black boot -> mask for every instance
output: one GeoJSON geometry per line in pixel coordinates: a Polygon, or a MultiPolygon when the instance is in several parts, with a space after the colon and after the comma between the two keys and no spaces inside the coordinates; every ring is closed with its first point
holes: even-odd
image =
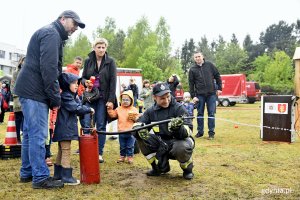
{"type": "Polygon", "coordinates": [[[54,164],[54,172],[53,179],[56,180],[61,180],[62,178],[62,173],[61,175],[62,171],[62,167],[63,166],[54,164]]]}
{"type": "Polygon", "coordinates": [[[80,181],[76,179],[72,176],[72,170],[74,169],[70,168],[63,168],[62,166],[62,171],[61,176],[62,174],[62,179],[61,179],[64,184],[67,185],[76,185],[80,184],[80,181]]]}
{"type": "Polygon", "coordinates": [[[190,163],[187,168],[183,169],[183,177],[188,180],[189,180],[193,179],[194,175],[192,171],[193,167],[193,163],[190,163]]]}
{"type": "Polygon", "coordinates": [[[161,173],[156,163],[155,162],[155,161],[151,163],[152,169],[145,174],[148,176],[160,176],[161,173]]]}

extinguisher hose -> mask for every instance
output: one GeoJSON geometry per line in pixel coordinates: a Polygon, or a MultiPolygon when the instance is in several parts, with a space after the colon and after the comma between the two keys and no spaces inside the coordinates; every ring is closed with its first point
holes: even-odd
{"type": "MultiPolygon", "coordinates": [[[[135,132],[143,129],[150,128],[154,126],[170,122],[171,120],[172,119],[167,119],[165,120],[154,122],[150,124],[144,125],[140,127],[133,129],[124,131],[114,132],[99,131],[95,131],[99,134],[108,135],[112,135],[123,134],[135,132]]],[[[192,119],[195,118],[191,116],[189,117],[188,117],[185,116],[181,118],[186,119],[192,119]]]]}

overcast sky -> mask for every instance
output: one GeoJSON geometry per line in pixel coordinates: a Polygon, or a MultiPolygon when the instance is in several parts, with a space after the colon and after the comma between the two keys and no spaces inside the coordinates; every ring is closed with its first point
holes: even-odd
{"type": "Polygon", "coordinates": [[[28,0],[6,0],[1,2],[1,9],[0,13],[1,21],[0,42],[16,45],[18,48],[26,50],[29,41],[32,34],[39,28],[54,21],[62,11],[70,9],[78,13],[82,21],[86,24],[86,28],[78,31],[71,37],[73,38],[81,31],[92,40],[92,33],[99,25],[103,27],[105,19],[108,16],[115,19],[117,27],[123,29],[126,33],[128,27],[134,25],[142,16],[146,16],[153,29],[161,16],[165,18],[170,28],[170,32],[173,49],[181,47],[185,40],[191,38],[198,42],[202,36],[206,36],[210,42],[222,35],[226,41],[229,41],[234,32],[241,44],[248,33],[255,42],[258,42],[259,34],[272,24],[276,24],[281,20],[285,20],[288,24],[295,23],[300,17],[300,0],[182,0],[104,0],[28,0]]]}

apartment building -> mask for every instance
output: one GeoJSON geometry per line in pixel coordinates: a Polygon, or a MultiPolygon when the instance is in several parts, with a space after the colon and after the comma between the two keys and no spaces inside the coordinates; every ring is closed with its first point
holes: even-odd
{"type": "Polygon", "coordinates": [[[0,70],[2,70],[2,76],[11,76],[14,71],[15,71],[16,67],[17,64],[20,58],[20,57],[25,55],[25,50],[18,49],[16,46],[0,42],[0,70]]]}

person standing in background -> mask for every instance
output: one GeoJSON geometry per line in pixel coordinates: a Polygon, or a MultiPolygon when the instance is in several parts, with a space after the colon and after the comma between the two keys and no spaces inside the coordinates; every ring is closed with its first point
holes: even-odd
{"type": "Polygon", "coordinates": [[[131,78],[129,83],[128,90],[131,90],[133,92],[134,102],[133,106],[136,107],[137,105],[137,101],[139,97],[139,92],[138,87],[135,82],[135,79],[133,78],[131,78]]]}
{"type": "Polygon", "coordinates": [[[21,143],[21,131],[23,131],[23,121],[24,119],[22,110],[18,95],[14,94],[13,89],[14,91],[15,83],[15,82],[22,67],[25,61],[25,57],[21,57],[17,66],[17,68],[15,72],[13,74],[11,82],[11,89],[13,97],[13,109],[15,117],[15,121],[17,137],[18,143],[21,143]]]}
{"type": "MultiPolygon", "coordinates": [[[[96,38],[93,44],[93,50],[87,55],[89,56],[85,61],[82,76],[82,84],[87,88],[87,80],[89,80],[91,76],[95,76],[94,87],[98,89],[100,94],[100,98],[95,102],[92,103],[91,106],[95,111],[94,119],[93,122],[96,123],[96,127],[97,131],[106,131],[106,127],[108,120],[108,115],[106,107],[113,105],[113,108],[117,107],[116,91],[117,75],[117,67],[113,58],[109,57],[106,51],[108,46],[108,41],[104,38],[96,38]]],[[[105,145],[106,139],[106,135],[98,134],[99,156],[99,162],[102,163],[104,162],[103,155],[103,150],[105,145]]]]}
{"type": "Polygon", "coordinates": [[[60,88],[59,89],[58,76],[62,72],[63,54],[63,47],[66,41],[79,27],[84,29],[85,25],[80,19],[77,13],[70,10],[66,10],[60,14],[54,22],[41,28],[34,33],[31,38],[28,45],[26,59],[24,65],[17,78],[14,91],[19,97],[24,117],[22,148],[22,162],[20,172],[20,182],[28,182],[32,181],[32,187],[35,189],[41,189],[60,188],[65,185],[61,182],[50,177],[50,172],[45,161],[45,140],[48,134],[48,119],[49,109],[58,108],[61,106],[60,88]]]}
{"type": "Polygon", "coordinates": [[[194,55],[195,65],[190,68],[189,73],[189,84],[191,97],[193,98],[193,103],[197,105],[197,122],[198,124],[196,138],[202,137],[204,133],[204,107],[206,103],[208,115],[208,130],[209,140],[214,139],[215,133],[215,122],[216,102],[217,98],[216,93],[215,82],[216,80],[217,90],[222,90],[222,81],[218,69],[211,62],[205,61],[203,54],[200,52],[196,52],[194,55]]]}
{"type": "Polygon", "coordinates": [[[171,91],[171,94],[174,98],[175,96],[176,89],[179,83],[179,80],[176,74],[173,74],[168,78],[167,83],[171,91]]]}
{"type": "Polygon", "coordinates": [[[152,89],[150,85],[150,81],[148,80],[144,80],[143,82],[143,86],[142,90],[140,94],[140,97],[143,99],[144,103],[144,110],[146,110],[151,107],[154,103],[152,92],[152,89]]]}

